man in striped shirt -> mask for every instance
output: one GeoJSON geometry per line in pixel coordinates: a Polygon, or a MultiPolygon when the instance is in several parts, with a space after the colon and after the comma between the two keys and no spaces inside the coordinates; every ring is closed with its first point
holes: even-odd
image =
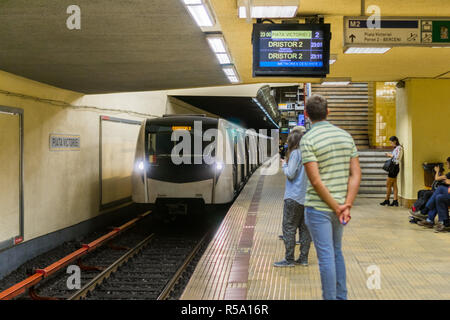
{"type": "Polygon", "coordinates": [[[321,278],[323,299],[347,299],[346,277],[345,264],[341,248],[343,228],[351,219],[350,212],[353,203],[358,191],[361,178],[361,172],[357,150],[353,138],[345,131],[329,123],[326,119],[328,114],[327,101],[323,96],[313,95],[307,100],[305,114],[312,122],[312,129],[304,135],[300,144],[303,162],[309,180],[305,204],[306,211],[305,221],[314,242],[318,258],[321,278]]]}

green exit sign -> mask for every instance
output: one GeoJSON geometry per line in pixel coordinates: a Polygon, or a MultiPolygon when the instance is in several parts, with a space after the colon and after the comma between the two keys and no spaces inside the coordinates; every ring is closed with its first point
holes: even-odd
{"type": "Polygon", "coordinates": [[[432,42],[435,43],[450,43],[450,38],[449,34],[450,26],[450,21],[434,20],[436,21],[432,21],[432,42]]]}

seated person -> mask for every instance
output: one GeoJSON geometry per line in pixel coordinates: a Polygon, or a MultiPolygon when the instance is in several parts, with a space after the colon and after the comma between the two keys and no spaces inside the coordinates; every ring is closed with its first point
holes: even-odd
{"type": "MultiPolygon", "coordinates": [[[[435,202],[436,200],[436,206],[438,214],[439,222],[435,227],[435,232],[441,232],[450,231],[450,221],[449,217],[448,208],[450,205],[450,179],[446,179],[445,181],[447,185],[447,192],[446,194],[444,193],[437,196],[435,202]]],[[[439,187],[440,188],[444,186],[439,187]]]]}
{"type": "MultiPolygon", "coordinates": [[[[428,215],[424,221],[423,217],[419,217],[417,212],[412,215],[417,218],[422,219],[416,224],[423,226],[431,228],[434,226],[434,222],[435,218],[438,213],[438,206],[437,208],[438,203],[437,200],[439,197],[440,201],[445,201],[445,196],[444,198],[440,197],[443,196],[448,195],[448,191],[449,187],[447,186],[439,186],[434,192],[422,212],[428,215]]],[[[440,222],[444,222],[445,215],[441,213],[442,221],[440,216],[440,222]]],[[[444,180],[450,184],[450,179],[444,180]]]]}
{"type": "MultiPolygon", "coordinates": [[[[430,207],[428,204],[433,193],[439,186],[443,185],[447,185],[446,180],[450,179],[450,171],[445,175],[443,173],[443,168],[436,165],[434,169],[435,173],[435,179],[432,186],[432,190],[420,190],[418,193],[418,199],[411,209],[410,212],[413,217],[422,220],[426,219],[430,211],[430,207]],[[421,213],[417,212],[421,209],[421,213]],[[426,203],[425,207],[422,205],[426,203]]],[[[450,156],[447,159],[447,165],[450,170],[450,156]]],[[[436,214],[434,212],[434,217],[436,214]]]]}

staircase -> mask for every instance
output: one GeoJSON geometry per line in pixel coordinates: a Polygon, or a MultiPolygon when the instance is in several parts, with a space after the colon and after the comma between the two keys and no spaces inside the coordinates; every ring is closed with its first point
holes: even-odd
{"type": "Polygon", "coordinates": [[[359,151],[362,174],[362,179],[359,191],[359,196],[364,197],[377,198],[381,198],[385,196],[386,188],[386,181],[387,173],[382,169],[384,162],[388,159],[385,155],[386,150],[369,149],[368,124],[368,83],[350,83],[352,84],[341,86],[324,86],[320,84],[312,84],[311,88],[313,94],[319,94],[327,98],[328,102],[329,113],[327,120],[331,123],[345,130],[351,134],[359,151]]]}
{"type": "Polygon", "coordinates": [[[392,150],[381,150],[372,149],[368,150],[359,150],[359,156],[362,173],[362,180],[360,186],[359,192],[359,196],[364,197],[377,198],[381,198],[385,196],[386,190],[386,181],[387,173],[382,169],[384,162],[389,159],[385,155],[386,152],[392,152],[392,150]]]}
{"type": "Polygon", "coordinates": [[[323,96],[328,100],[329,115],[327,119],[329,122],[345,130],[351,134],[359,150],[369,149],[368,126],[368,83],[350,83],[352,84],[340,86],[326,86],[319,84],[312,84],[311,89],[313,94],[318,94],[323,96]]]}

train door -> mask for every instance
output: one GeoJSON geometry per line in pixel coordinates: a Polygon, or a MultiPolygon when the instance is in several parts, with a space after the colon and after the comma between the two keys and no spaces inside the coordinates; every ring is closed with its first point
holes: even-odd
{"type": "Polygon", "coordinates": [[[238,190],[238,167],[237,162],[238,164],[237,157],[237,151],[238,153],[237,144],[237,136],[233,137],[233,146],[234,150],[233,155],[233,182],[234,190],[238,190]]]}
{"type": "Polygon", "coordinates": [[[246,156],[245,147],[245,138],[242,136],[240,136],[239,139],[239,143],[238,147],[239,151],[239,157],[240,179],[240,183],[243,183],[245,180],[245,167],[246,159],[245,161],[246,156]]]}
{"type": "Polygon", "coordinates": [[[250,160],[249,145],[249,137],[247,136],[245,136],[245,160],[246,174],[245,174],[247,177],[250,176],[250,163],[249,158],[250,160]]]}

